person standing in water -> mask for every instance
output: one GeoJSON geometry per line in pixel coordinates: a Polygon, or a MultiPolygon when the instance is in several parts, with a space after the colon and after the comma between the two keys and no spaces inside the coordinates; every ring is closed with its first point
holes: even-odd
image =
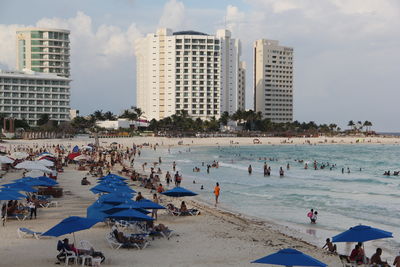
{"type": "Polygon", "coordinates": [[[249,175],[253,174],[252,173],[252,167],[253,166],[249,165],[248,170],[249,175]]]}
{"type": "Polygon", "coordinates": [[[219,184],[217,181],[215,188],[214,187],[215,202],[215,207],[218,203],[218,199],[220,194],[220,189],[219,184]]]}
{"type": "Polygon", "coordinates": [[[283,177],[284,175],[284,171],[282,167],[280,167],[280,169],[279,173],[280,177],[283,177]]]}

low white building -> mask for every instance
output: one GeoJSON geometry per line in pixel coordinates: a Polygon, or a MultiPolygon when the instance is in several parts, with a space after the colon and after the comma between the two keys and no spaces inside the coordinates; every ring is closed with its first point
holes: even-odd
{"type": "Polygon", "coordinates": [[[27,121],[29,125],[33,126],[37,125],[37,122],[43,114],[48,114],[51,120],[61,122],[70,120],[70,79],[65,77],[61,77],[54,74],[38,73],[30,70],[18,71],[6,71],[0,70],[0,112],[7,117],[11,117],[22,120],[23,119],[27,121]]]}
{"type": "Polygon", "coordinates": [[[148,122],[144,120],[132,121],[125,119],[121,118],[123,119],[119,119],[112,121],[111,120],[99,121],[96,122],[96,126],[107,129],[112,130],[124,129],[133,128],[137,128],[142,127],[146,128],[149,126],[149,122],[148,122]]]}

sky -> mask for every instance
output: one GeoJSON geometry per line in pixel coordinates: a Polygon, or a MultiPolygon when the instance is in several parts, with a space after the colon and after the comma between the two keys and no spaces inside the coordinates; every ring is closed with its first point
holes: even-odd
{"type": "Polygon", "coordinates": [[[348,120],[361,121],[370,120],[377,131],[400,131],[400,118],[399,113],[400,88],[398,78],[400,74],[400,0],[394,0],[188,0],[35,0],[0,0],[0,69],[15,69],[15,30],[19,27],[32,26],[62,28],[71,30],[71,108],[80,110],[81,114],[89,114],[96,110],[111,111],[118,114],[124,109],[136,104],[135,40],[155,31],[159,27],[168,27],[175,31],[184,30],[193,30],[214,34],[218,28],[226,28],[232,31],[233,37],[242,40],[242,59],[247,63],[246,108],[253,108],[252,61],[252,47],[255,40],[263,38],[277,40],[283,45],[294,47],[294,119],[300,121],[314,121],[318,123],[335,123],[346,129],[348,120]]]}

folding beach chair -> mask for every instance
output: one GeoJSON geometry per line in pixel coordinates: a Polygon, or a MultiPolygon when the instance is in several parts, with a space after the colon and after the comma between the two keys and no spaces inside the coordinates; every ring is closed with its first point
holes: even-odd
{"type": "Polygon", "coordinates": [[[40,239],[40,238],[42,234],[42,232],[39,232],[33,231],[27,228],[18,228],[17,231],[18,236],[21,238],[28,236],[35,237],[33,238],[39,239],[40,239]]]}

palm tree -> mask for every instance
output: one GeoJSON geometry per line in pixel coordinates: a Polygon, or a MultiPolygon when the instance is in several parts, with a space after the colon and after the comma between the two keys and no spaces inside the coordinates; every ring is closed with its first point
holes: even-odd
{"type": "Polygon", "coordinates": [[[138,118],[139,120],[144,113],[141,109],[142,108],[134,107],[133,108],[133,109],[137,116],[137,120],[138,118]]]}
{"type": "Polygon", "coordinates": [[[352,129],[353,129],[355,125],[353,121],[354,120],[351,120],[349,121],[347,126],[348,126],[352,129]]]}
{"type": "Polygon", "coordinates": [[[331,131],[335,131],[337,127],[337,124],[332,123],[328,125],[330,126],[329,127],[331,131]]]}
{"type": "Polygon", "coordinates": [[[115,120],[116,118],[114,114],[110,111],[108,111],[103,114],[103,118],[106,120],[115,120]]]}
{"type": "Polygon", "coordinates": [[[367,128],[366,129],[367,132],[371,130],[370,127],[372,127],[372,123],[371,122],[366,120],[363,125],[367,128]]]}
{"type": "Polygon", "coordinates": [[[358,127],[357,127],[359,131],[362,131],[363,127],[363,125],[362,121],[358,121],[357,124],[358,127]]]}
{"type": "Polygon", "coordinates": [[[225,126],[227,125],[230,117],[229,113],[226,111],[224,112],[223,112],[219,120],[219,123],[225,126]]]}
{"type": "Polygon", "coordinates": [[[91,116],[96,120],[104,120],[104,118],[103,111],[101,110],[96,110],[91,116]]]}

